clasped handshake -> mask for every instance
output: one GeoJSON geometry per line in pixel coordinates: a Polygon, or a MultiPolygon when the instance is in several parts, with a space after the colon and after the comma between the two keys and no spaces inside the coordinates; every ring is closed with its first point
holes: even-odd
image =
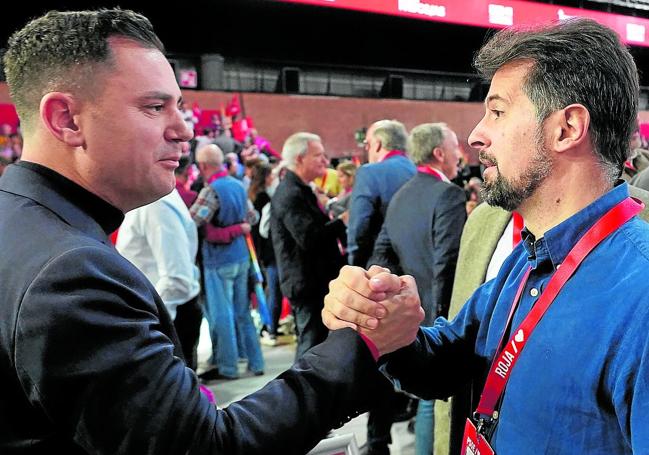
{"type": "Polygon", "coordinates": [[[398,276],[393,274],[387,269],[377,266],[371,266],[367,271],[360,267],[344,266],[336,279],[330,282],[329,291],[325,298],[322,313],[323,322],[331,331],[347,327],[358,331],[369,338],[376,346],[380,355],[387,354],[410,344],[415,340],[419,326],[424,317],[414,277],[408,275],[398,276]]]}

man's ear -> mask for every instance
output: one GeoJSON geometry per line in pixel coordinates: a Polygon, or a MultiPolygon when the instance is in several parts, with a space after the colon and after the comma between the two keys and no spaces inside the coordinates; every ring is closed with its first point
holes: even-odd
{"type": "Polygon", "coordinates": [[[304,158],[306,154],[298,154],[295,159],[295,165],[302,165],[304,158]]]}
{"type": "Polygon", "coordinates": [[[440,147],[435,147],[433,150],[433,156],[437,162],[443,162],[444,160],[444,154],[445,156],[444,150],[440,147]]]}
{"type": "Polygon", "coordinates": [[[552,147],[555,151],[560,152],[566,151],[582,145],[590,139],[589,134],[590,114],[586,107],[581,104],[572,104],[551,115],[550,120],[554,123],[550,129],[552,133],[551,142],[552,147]]]}
{"type": "Polygon", "coordinates": [[[68,93],[56,92],[49,92],[41,99],[40,108],[40,112],[41,120],[52,135],[65,144],[72,147],[80,147],[85,145],[85,139],[76,121],[76,116],[80,106],[80,101],[68,93]]]}

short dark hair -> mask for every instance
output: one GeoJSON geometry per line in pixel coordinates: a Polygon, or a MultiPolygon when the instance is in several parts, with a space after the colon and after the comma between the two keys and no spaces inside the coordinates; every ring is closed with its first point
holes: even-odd
{"type": "Polygon", "coordinates": [[[596,154],[612,180],[619,178],[629,151],[629,141],[636,124],[639,89],[637,68],[627,48],[622,44],[614,31],[590,19],[574,18],[559,23],[524,29],[506,29],[497,33],[480,49],[474,60],[474,66],[489,81],[498,69],[511,62],[529,59],[533,65],[527,75],[523,89],[534,105],[539,123],[543,122],[552,112],[574,103],[584,105],[590,114],[590,137],[596,154]]]}
{"type": "Polygon", "coordinates": [[[164,47],[154,32],[151,24],[147,18],[130,10],[112,9],[101,9],[94,11],[82,11],[68,12],[52,11],[30,22],[10,37],[4,59],[5,73],[11,96],[23,124],[29,124],[38,110],[42,96],[51,91],[78,90],[86,87],[87,81],[91,81],[94,65],[102,63],[112,65],[112,56],[108,42],[109,37],[123,37],[134,41],[147,48],[155,48],[164,53],[164,47]]]}

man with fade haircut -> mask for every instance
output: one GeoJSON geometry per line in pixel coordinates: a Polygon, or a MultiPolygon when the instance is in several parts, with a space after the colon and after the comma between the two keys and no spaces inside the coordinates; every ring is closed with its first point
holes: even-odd
{"type": "MultiPolygon", "coordinates": [[[[182,97],[172,69],[147,18],[130,11],[116,9],[73,12],[52,11],[29,23],[10,38],[4,58],[8,85],[24,130],[23,161],[7,168],[0,181],[0,242],[4,247],[0,262],[0,383],[4,386],[0,407],[0,454],[247,454],[306,453],[331,430],[369,407],[379,378],[373,353],[366,341],[353,330],[338,331],[261,390],[219,411],[199,390],[198,378],[184,363],[173,324],[155,288],[138,269],[117,253],[107,236],[119,226],[126,212],[158,199],[172,191],[183,144],[193,137],[180,112],[182,97]]],[[[408,305],[391,337],[371,344],[376,354],[393,350],[413,340],[420,319],[417,305],[408,305]]]]}
{"type": "MultiPolygon", "coordinates": [[[[438,317],[433,327],[421,328],[414,343],[378,360],[397,386],[426,399],[448,397],[470,380],[480,381],[482,393],[473,418],[466,422],[462,451],[499,454],[532,453],[625,454],[649,452],[649,355],[646,271],[649,266],[649,226],[636,216],[644,206],[629,196],[628,184],[618,181],[629,152],[629,140],[635,127],[639,90],[636,63],[615,32],[589,19],[581,18],[529,29],[508,29],[499,32],[478,52],[474,65],[492,83],[485,101],[485,115],[470,135],[468,143],[479,150],[480,161],[486,166],[484,198],[489,204],[520,213],[525,223],[521,240],[493,279],[479,288],[451,321],[438,317]]],[[[381,340],[383,326],[388,331],[398,310],[380,318],[376,309],[385,303],[419,301],[412,279],[349,266],[332,284],[322,317],[330,328],[355,326],[372,340],[381,340]]]]}

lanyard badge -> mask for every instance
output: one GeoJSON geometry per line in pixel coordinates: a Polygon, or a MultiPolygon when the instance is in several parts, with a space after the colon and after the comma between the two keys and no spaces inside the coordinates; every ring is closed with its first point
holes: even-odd
{"type": "Polygon", "coordinates": [[[638,213],[644,208],[644,204],[629,197],[619,203],[598,220],[579,240],[568,254],[561,265],[550,279],[546,288],[518,328],[511,331],[512,337],[503,345],[504,337],[510,325],[531,271],[531,267],[528,268],[520,284],[510,310],[499,345],[500,350],[493,359],[477,409],[474,415],[477,427],[471,419],[467,419],[461,455],[493,455],[494,453],[487,441],[487,437],[491,432],[498,417],[497,405],[503,393],[512,370],[534,329],[565,284],[573,275],[586,256],[604,239],[638,213]]]}
{"type": "Polygon", "coordinates": [[[476,427],[470,419],[467,419],[464,434],[462,445],[461,455],[494,455],[495,453],[487,441],[485,436],[476,427]]]}

